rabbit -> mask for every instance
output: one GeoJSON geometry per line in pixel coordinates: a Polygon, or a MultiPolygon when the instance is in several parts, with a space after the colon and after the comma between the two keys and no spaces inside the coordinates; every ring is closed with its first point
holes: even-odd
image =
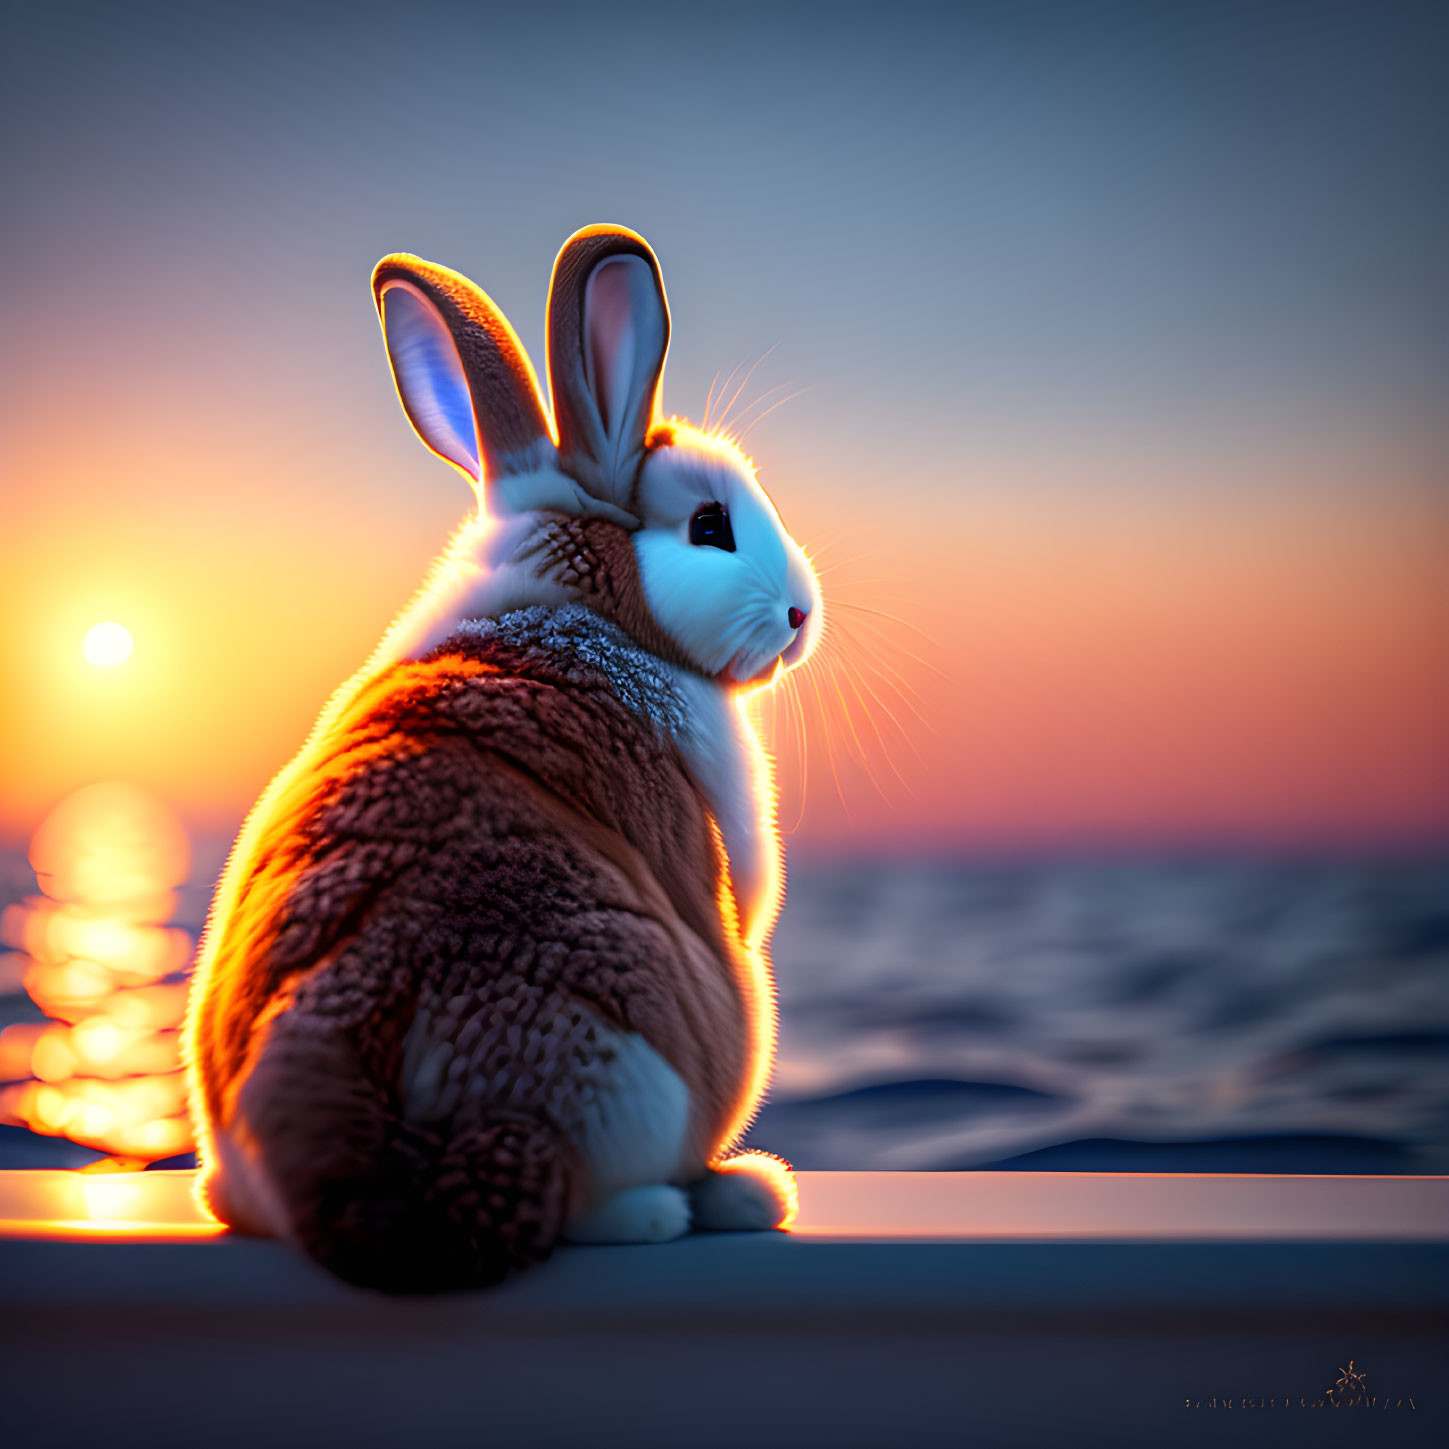
{"type": "Polygon", "coordinates": [[[184,1037],[203,1205],[236,1232],[286,1239],[344,1280],[389,1292],[443,1291],[489,1284],[548,1256],[558,1242],[664,1242],[692,1230],[777,1229],[795,1212],[793,1173],[782,1159],[736,1148],[769,1082],[777,1031],[768,942],[784,897],[771,762],[747,722],[744,694],[807,658],[825,626],[819,580],[736,444],[659,411],[671,319],[658,259],[641,236],[621,226],[590,226],[570,237],[555,261],[545,319],[551,418],[524,347],[491,299],[464,276],[404,253],[383,258],[371,281],[396,392],[420,441],[469,480],[479,503],[366,665],[332,697],[305,743],[249,814],[217,888],[199,953],[184,1037]]]}

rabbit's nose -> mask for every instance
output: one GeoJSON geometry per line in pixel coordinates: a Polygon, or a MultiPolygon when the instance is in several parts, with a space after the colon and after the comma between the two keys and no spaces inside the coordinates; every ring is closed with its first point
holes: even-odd
{"type": "Polygon", "coordinates": [[[788,621],[791,629],[799,629],[803,624],[808,616],[806,612],[792,606],[788,611],[788,621]]]}

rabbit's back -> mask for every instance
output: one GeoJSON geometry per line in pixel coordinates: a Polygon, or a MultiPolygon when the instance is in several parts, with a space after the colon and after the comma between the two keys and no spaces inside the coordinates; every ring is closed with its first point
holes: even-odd
{"type": "MultiPolygon", "coordinates": [[[[496,626],[457,635],[420,662],[395,665],[365,686],[332,721],[289,788],[274,797],[237,872],[229,910],[213,923],[208,970],[197,1005],[193,1048],[219,1175],[229,1153],[268,1156],[269,1192],[296,1197],[289,1175],[379,1182],[382,1159],[408,1141],[419,1171],[437,1176],[451,1141],[513,1122],[521,1134],[504,1153],[524,1157],[540,1120],[562,1133],[564,1158],[552,1190],[564,1215],[590,1194],[591,1113],[620,1072],[674,1074],[684,1087],[683,1153],[700,1167],[719,1146],[750,1072],[750,1015],[746,967],[720,910],[723,865],[706,810],[656,713],[670,703],[648,678],[622,682],[599,661],[618,633],[595,615],[579,628],[582,647],[562,656],[496,626]],[[257,1143],[261,1119],[276,1122],[275,1143],[257,1143]],[[328,1103],[341,1096],[340,1113],[327,1127],[328,1103]]],[[[217,1181],[217,1207],[245,1220],[244,1191],[217,1181]]],[[[313,1204],[323,1188],[314,1183],[299,1195],[313,1204]]]]}

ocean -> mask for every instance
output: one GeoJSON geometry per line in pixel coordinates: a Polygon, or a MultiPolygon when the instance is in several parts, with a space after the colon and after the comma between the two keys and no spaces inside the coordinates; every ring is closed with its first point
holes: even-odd
{"type": "Polygon", "coordinates": [[[997,864],[932,862],[795,867],[774,950],[782,1026],[776,1086],[749,1139],[805,1168],[907,1170],[993,1167],[1162,1171],[1449,1172],[1449,861],[1349,864],[1232,862],[997,864]]]}
{"type": "MultiPolygon", "coordinates": [[[[775,1085],[747,1140],[806,1169],[940,1170],[981,1168],[1284,1172],[1449,1173],[1449,859],[1340,863],[1230,860],[1013,863],[950,860],[837,863],[796,859],[774,950],[780,1009],[780,1046],[775,1085]]],[[[91,1160],[96,1154],[10,1126],[0,1130],[0,1166],[42,1166],[91,1160]]],[[[34,887],[19,855],[0,869],[0,904],[34,887]]],[[[204,872],[184,895],[183,924],[200,926],[211,878],[204,872]]],[[[22,997],[0,998],[0,1023],[38,1016],[22,997]]]]}

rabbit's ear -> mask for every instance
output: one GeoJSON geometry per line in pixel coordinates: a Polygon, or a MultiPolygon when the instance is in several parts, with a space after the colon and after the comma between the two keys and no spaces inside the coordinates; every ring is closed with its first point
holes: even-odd
{"type": "Polygon", "coordinates": [[[548,367],[562,467],[596,497],[628,509],[649,430],[658,419],[660,385],[670,331],[669,311],[658,261],[644,238],[620,226],[591,226],[573,235],[556,259],[548,304],[548,367]]]}
{"type": "Polygon", "coordinates": [[[372,284],[391,367],[402,405],[417,434],[429,449],[464,472],[473,483],[535,468],[552,444],[534,373],[520,341],[490,298],[464,276],[411,255],[397,254],[384,258],[374,270],[372,284]]]}

